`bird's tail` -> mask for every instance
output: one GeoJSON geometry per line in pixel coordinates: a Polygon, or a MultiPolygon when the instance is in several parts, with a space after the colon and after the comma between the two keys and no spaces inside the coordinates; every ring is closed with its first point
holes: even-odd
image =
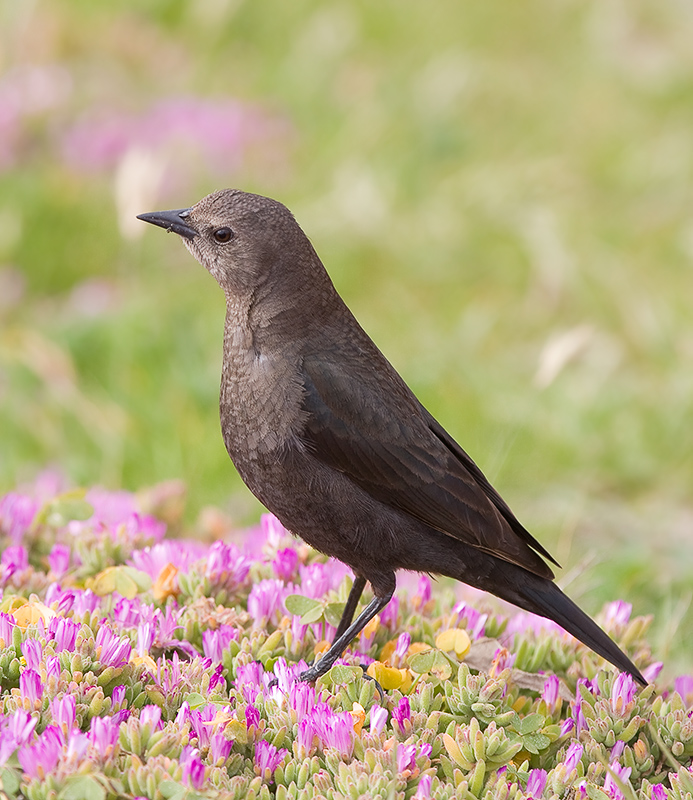
{"type": "Polygon", "coordinates": [[[504,582],[502,589],[497,584],[493,591],[500,596],[526,610],[555,621],[568,632],[619,669],[628,673],[644,687],[647,683],[639,670],[604,631],[566,595],[551,581],[521,570],[523,574],[518,581],[504,582]]]}

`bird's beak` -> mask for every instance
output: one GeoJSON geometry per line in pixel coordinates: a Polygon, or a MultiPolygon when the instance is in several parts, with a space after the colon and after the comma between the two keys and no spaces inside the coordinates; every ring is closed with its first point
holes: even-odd
{"type": "Polygon", "coordinates": [[[170,232],[176,233],[186,238],[191,239],[198,235],[198,231],[187,222],[191,209],[180,209],[147,213],[138,215],[137,218],[144,221],[163,228],[170,232]]]}

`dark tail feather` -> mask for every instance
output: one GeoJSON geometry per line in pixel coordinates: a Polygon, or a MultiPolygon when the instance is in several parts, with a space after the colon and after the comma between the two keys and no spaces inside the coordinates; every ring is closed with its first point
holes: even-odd
{"type": "Polygon", "coordinates": [[[493,592],[524,609],[555,621],[568,632],[619,669],[630,674],[641,685],[646,686],[647,682],[637,668],[604,631],[584,612],[552,582],[522,570],[522,575],[515,585],[505,583],[501,593],[497,589],[493,592]]]}

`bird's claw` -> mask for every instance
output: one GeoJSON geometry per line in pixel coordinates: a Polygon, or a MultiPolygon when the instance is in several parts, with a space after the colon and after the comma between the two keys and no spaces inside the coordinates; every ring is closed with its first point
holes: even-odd
{"type": "Polygon", "coordinates": [[[378,693],[380,698],[381,703],[385,703],[385,698],[384,691],[380,683],[372,676],[367,673],[367,669],[368,667],[364,664],[360,664],[360,666],[363,671],[363,675],[364,679],[373,682],[378,693]]]}

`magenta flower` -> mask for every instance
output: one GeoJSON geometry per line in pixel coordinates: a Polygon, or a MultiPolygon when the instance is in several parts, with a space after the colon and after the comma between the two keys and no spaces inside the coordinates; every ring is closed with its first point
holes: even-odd
{"type": "Polygon", "coordinates": [[[213,728],[212,724],[216,718],[217,710],[215,706],[211,703],[197,709],[190,709],[188,712],[188,718],[191,725],[191,729],[197,740],[197,747],[202,750],[207,749],[210,744],[213,728]]]}
{"type": "Polygon", "coordinates": [[[209,760],[213,766],[221,766],[226,762],[230,755],[234,745],[234,741],[225,737],[222,733],[216,733],[210,738],[209,753],[209,760]]]}
{"type": "Polygon", "coordinates": [[[146,573],[154,580],[158,578],[162,570],[170,564],[182,571],[187,573],[192,565],[204,558],[207,553],[207,548],[199,542],[189,542],[177,540],[165,540],[132,552],[129,564],[146,573]]]}
{"type": "Polygon", "coordinates": [[[50,708],[53,721],[63,733],[66,738],[74,726],[76,721],[76,701],[74,695],[64,695],[63,697],[54,699],[50,701],[50,708]]]}
{"type": "Polygon", "coordinates": [[[194,789],[199,790],[203,788],[205,780],[205,767],[201,760],[197,749],[190,746],[185,746],[182,751],[180,758],[180,762],[183,769],[183,781],[194,789]]]}
{"type": "Polygon", "coordinates": [[[637,691],[637,687],[632,677],[626,673],[619,673],[612,686],[610,704],[613,711],[620,716],[625,716],[630,710],[637,691]]]}
{"type": "Polygon", "coordinates": [[[19,681],[20,695],[34,707],[40,701],[43,695],[43,685],[39,673],[32,669],[25,669],[20,675],[19,681]]]}
{"type": "Polygon", "coordinates": [[[250,567],[250,560],[242,555],[236,545],[215,541],[209,549],[207,557],[206,576],[213,585],[225,588],[231,592],[241,586],[247,577],[250,567]]]}
{"type": "Polygon", "coordinates": [[[14,618],[5,612],[0,612],[0,647],[5,648],[11,645],[13,638],[13,631],[16,624],[14,618]]]}
{"type": "Polygon", "coordinates": [[[63,739],[62,734],[56,726],[51,725],[47,727],[32,745],[26,745],[17,750],[17,757],[24,772],[31,778],[38,778],[42,780],[54,770],[63,751],[63,739]]]}
{"type": "Polygon", "coordinates": [[[145,623],[141,623],[137,628],[137,652],[140,657],[143,657],[149,654],[154,639],[155,631],[155,624],[152,622],[147,622],[145,623]]]}
{"type": "Polygon", "coordinates": [[[414,796],[414,800],[430,800],[432,789],[432,782],[433,778],[430,774],[426,773],[421,776],[417,788],[416,794],[414,796]]]}
{"type": "Polygon", "coordinates": [[[13,545],[5,548],[0,559],[0,577],[4,580],[8,580],[16,573],[28,569],[28,550],[22,545],[13,545]]]}
{"type": "Polygon", "coordinates": [[[139,722],[142,727],[148,726],[151,731],[160,730],[163,726],[161,722],[161,707],[154,705],[144,705],[140,711],[139,722]]]}
{"type": "Polygon", "coordinates": [[[285,587],[282,581],[274,579],[265,579],[255,584],[249,595],[247,604],[248,612],[254,621],[254,626],[262,628],[266,627],[269,621],[282,615],[285,587]]]}
{"type": "Polygon", "coordinates": [[[392,630],[396,629],[398,621],[399,611],[399,599],[395,595],[380,613],[380,623],[392,630]]]}
{"type": "Polygon", "coordinates": [[[257,728],[260,722],[260,714],[258,709],[252,704],[248,704],[245,709],[246,727],[248,730],[254,727],[257,728]]]}
{"type": "Polygon", "coordinates": [[[223,654],[228,648],[231,642],[238,638],[238,630],[228,625],[221,624],[216,630],[208,629],[203,632],[203,651],[204,655],[216,663],[221,663],[223,658],[223,654]]]}
{"type": "Polygon", "coordinates": [[[405,631],[398,638],[396,644],[394,653],[399,664],[406,656],[411,643],[411,637],[409,633],[405,631]]]}
{"type": "Polygon", "coordinates": [[[36,726],[38,719],[22,709],[18,709],[9,717],[0,717],[0,768],[4,765],[17,748],[26,745],[31,737],[36,726]]]}
{"type": "Polygon", "coordinates": [[[237,666],[235,685],[242,690],[245,701],[249,703],[254,703],[256,698],[263,688],[263,683],[264,669],[261,664],[254,662],[250,662],[249,664],[237,666]]]}
{"type": "Polygon", "coordinates": [[[422,574],[419,578],[416,593],[413,599],[413,604],[415,608],[420,609],[424,607],[430,600],[432,595],[432,583],[430,578],[426,575],[422,574]]]}
{"type": "Polygon", "coordinates": [[[302,594],[308,597],[318,599],[324,597],[330,587],[331,583],[327,565],[320,562],[316,562],[311,564],[303,565],[299,567],[302,594]]]}
{"type": "MultiPolygon", "coordinates": [[[[618,786],[610,773],[607,773],[604,783],[604,791],[614,800],[624,800],[624,795],[618,786]]],[[[613,761],[610,765],[612,772],[622,781],[627,783],[630,777],[632,771],[630,767],[622,767],[617,761],[613,761]]]]}
{"type": "Polygon", "coordinates": [[[35,639],[28,639],[21,644],[21,652],[25,659],[27,667],[33,670],[39,670],[41,665],[43,650],[42,646],[39,640],[35,639]]]}
{"type": "Polygon", "coordinates": [[[52,678],[56,681],[60,678],[61,670],[60,660],[58,656],[50,656],[45,659],[46,679],[49,682],[52,678]]]}
{"type": "Polygon", "coordinates": [[[112,707],[120,706],[124,702],[126,698],[126,686],[121,684],[113,688],[111,696],[112,703],[112,707]]]}
{"type": "Polygon", "coordinates": [[[660,784],[654,784],[651,789],[651,794],[650,796],[651,800],[668,800],[668,793],[664,786],[660,784]]]}
{"type": "Polygon", "coordinates": [[[348,712],[336,713],[326,705],[321,703],[312,710],[311,715],[314,722],[317,735],[323,747],[333,747],[342,755],[350,758],[353,752],[354,736],[353,719],[348,712]]]}
{"type": "Polygon", "coordinates": [[[127,663],[130,657],[132,649],[130,641],[125,638],[120,638],[113,633],[107,626],[103,625],[99,628],[96,637],[96,655],[101,664],[105,666],[121,667],[127,663]]]}
{"type": "Polygon", "coordinates": [[[583,754],[583,746],[578,742],[572,742],[566,753],[563,763],[567,771],[571,771],[577,768],[583,754]]]}
{"type": "Polygon", "coordinates": [[[294,682],[289,688],[288,699],[289,707],[294,710],[296,714],[296,718],[299,722],[309,714],[316,704],[316,696],[314,687],[310,684],[303,682],[294,682]]]}
{"type": "Polygon", "coordinates": [[[317,750],[319,743],[316,726],[314,721],[311,716],[307,716],[299,721],[297,733],[294,748],[294,752],[299,759],[304,759],[313,755],[317,750]]]}
{"type": "Polygon", "coordinates": [[[652,683],[657,679],[663,668],[663,662],[653,662],[646,667],[642,670],[642,674],[645,679],[648,683],[652,683]]]}
{"type": "Polygon", "coordinates": [[[370,730],[372,734],[379,735],[383,731],[388,717],[388,713],[387,709],[374,704],[370,711],[370,730]]]}
{"type": "Polygon", "coordinates": [[[298,564],[298,553],[294,549],[289,547],[277,551],[277,553],[272,563],[275,574],[282,580],[286,582],[292,581],[295,577],[298,564]]]}
{"type": "Polygon", "coordinates": [[[526,795],[527,800],[539,800],[543,794],[547,779],[547,772],[542,769],[533,769],[530,770],[527,782],[526,795]]]}
{"type": "Polygon", "coordinates": [[[560,683],[558,677],[554,675],[551,675],[545,680],[541,695],[542,699],[550,710],[555,709],[559,699],[559,693],[560,683]]]}
{"type": "MultiPolygon", "coordinates": [[[[687,708],[690,708],[693,704],[693,675],[684,675],[676,678],[674,682],[675,691],[680,695],[687,708]]],[[[1,633],[0,638],[4,638],[1,633]]]]}
{"type": "Polygon", "coordinates": [[[406,733],[405,723],[411,721],[411,711],[408,697],[403,696],[393,710],[392,713],[393,720],[396,724],[402,733],[406,733]]]}
{"type": "Polygon", "coordinates": [[[25,533],[29,528],[40,507],[40,503],[32,497],[15,493],[10,493],[0,498],[0,532],[5,534],[16,545],[20,544],[25,533]]]}
{"type": "Polygon", "coordinates": [[[254,766],[256,775],[262,777],[263,781],[268,782],[272,779],[272,775],[288,753],[286,749],[279,750],[273,745],[263,740],[256,742],[255,751],[255,764],[254,766]]]}
{"type": "Polygon", "coordinates": [[[619,600],[607,604],[604,613],[604,623],[607,630],[611,628],[624,626],[629,622],[632,611],[632,604],[619,600]]]}
{"type": "Polygon", "coordinates": [[[120,723],[114,716],[109,717],[92,717],[88,734],[89,741],[94,752],[99,754],[104,759],[108,757],[118,742],[119,727],[120,723]]]}
{"type": "Polygon", "coordinates": [[[560,731],[560,736],[562,737],[567,735],[574,730],[575,726],[575,720],[569,717],[563,721],[560,731]]]}
{"type": "Polygon", "coordinates": [[[484,635],[485,628],[485,624],[488,618],[488,614],[481,614],[475,607],[470,605],[465,602],[460,602],[454,606],[451,612],[450,626],[460,626],[464,628],[473,641],[484,635]]]}
{"type": "Polygon", "coordinates": [[[76,642],[77,635],[80,629],[80,625],[72,620],[60,616],[56,616],[51,619],[48,626],[48,632],[55,644],[56,653],[65,650],[74,651],[76,642]]]}
{"type": "Polygon", "coordinates": [[[410,773],[416,769],[416,752],[417,748],[415,744],[405,745],[401,743],[397,745],[397,769],[400,774],[406,771],[410,773]]]}
{"type": "Polygon", "coordinates": [[[50,569],[56,576],[61,576],[68,570],[70,561],[70,549],[67,545],[56,543],[52,547],[48,557],[48,561],[50,569]]]}

